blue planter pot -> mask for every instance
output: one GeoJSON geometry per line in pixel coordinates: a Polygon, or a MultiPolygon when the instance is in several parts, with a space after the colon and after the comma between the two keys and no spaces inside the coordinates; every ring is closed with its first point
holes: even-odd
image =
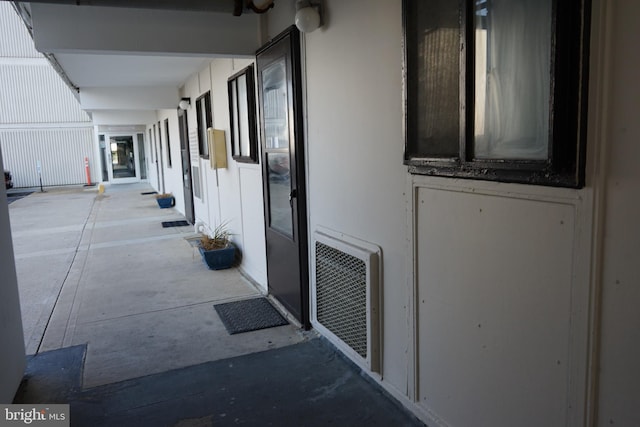
{"type": "Polygon", "coordinates": [[[162,198],[156,199],[157,202],[160,208],[169,208],[175,205],[175,201],[174,197],[169,197],[171,198],[162,198]]]}
{"type": "Polygon", "coordinates": [[[205,250],[200,247],[198,248],[205,263],[209,269],[216,270],[227,269],[233,266],[235,259],[235,253],[236,249],[234,245],[229,245],[227,248],[211,250],[205,250]]]}

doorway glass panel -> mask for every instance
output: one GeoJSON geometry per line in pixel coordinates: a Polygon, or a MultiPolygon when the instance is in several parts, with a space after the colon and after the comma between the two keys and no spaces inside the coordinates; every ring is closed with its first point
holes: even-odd
{"type": "Polygon", "coordinates": [[[136,178],[136,166],[133,137],[131,136],[124,136],[122,137],[114,137],[110,138],[111,165],[114,179],[123,178],[136,178]]]}
{"type": "Polygon", "coordinates": [[[266,146],[267,149],[277,149],[281,148],[289,150],[289,135],[287,105],[286,66],[285,66],[284,58],[267,67],[262,73],[264,102],[263,106],[264,114],[266,146]]]}
{"type": "Polygon", "coordinates": [[[264,119],[265,147],[267,162],[270,227],[293,239],[293,223],[291,193],[289,134],[288,99],[285,57],[283,57],[266,67],[261,75],[262,81],[264,119]]]}
{"type": "Polygon", "coordinates": [[[291,192],[291,185],[289,155],[288,153],[268,153],[267,157],[268,165],[268,178],[269,194],[271,227],[291,237],[293,236],[292,212],[290,196],[291,192]]]}

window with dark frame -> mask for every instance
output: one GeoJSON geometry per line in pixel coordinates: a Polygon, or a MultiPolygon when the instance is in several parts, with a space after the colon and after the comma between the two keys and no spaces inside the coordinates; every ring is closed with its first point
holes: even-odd
{"type": "Polygon", "coordinates": [[[170,169],[172,166],[171,149],[170,145],[169,126],[169,122],[168,118],[164,120],[164,128],[166,144],[167,158],[167,164],[170,169]]]}
{"type": "Polygon", "coordinates": [[[258,163],[258,155],[256,129],[255,95],[254,76],[254,66],[250,65],[228,79],[229,108],[230,118],[231,140],[232,156],[237,162],[254,163],[258,163]]]}
{"type": "Polygon", "coordinates": [[[579,188],[584,186],[587,72],[590,0],[403,0],[405,42],[405,161],[411,173],[579,188]]]}
{"type": "Polygon", "coordinates": [[[196,99],[196,105],[197,123],[198,133],[199,153],[202,158],[209,158],[209,150],[207,134],[207,129],[212,127],[211,100],[210,93],[209,91],[196,99]]]}

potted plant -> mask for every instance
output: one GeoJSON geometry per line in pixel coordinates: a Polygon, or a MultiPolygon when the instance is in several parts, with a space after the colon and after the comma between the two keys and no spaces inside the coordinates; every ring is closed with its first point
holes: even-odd
{"type": "Polygon", "coordinates": [[[156,200],[160,208],[169,208],[175,205],[175,200],[172,194],[173,193],[162,193],[157,195],[156,196],[156,200]]]}
{"type": "Polygon", "coordinates": [[[231,234],[227,228],[228,222],[223,222],[214,229],[210,236],[205,234],[200,240],[198,248],[201,254],[203,260],[210,270],[217,270],[230,268],[234,264],[236,249],[230,239],[231,234]]]}

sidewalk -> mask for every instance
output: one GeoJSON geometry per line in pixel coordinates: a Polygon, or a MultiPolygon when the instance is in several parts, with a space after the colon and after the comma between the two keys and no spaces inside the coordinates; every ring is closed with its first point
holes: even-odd
{"type": "Polygon", "coordinates": [[[11,204],[10,211],[27,352],[33,354],[78,345],[87,345],[82,382],[83,387],[93,387],[198,364],[290,345],[306,340],[306,335],[291,325],[229,336],[212,306],[216,303],[258,296],[260,292],[235,269],[214,272],[205,267],[198,252],[186,239],[195,237],[192,227],[162,228],[161,222],[184,219],[175,209],[159,209],[153,195],[141,195],[152,188],[144,184],[108,186],[104,194],[99,195],[95,189],[75,188],[47,189],[46,193],[34,193],[11,204]]]}
{"type": "Polygon", "coordinates": [[[303,332],[290,325],[233,335],[227,333],[212,304],[258,296],[259,292],[237,270],[211,271],[204,266],[196,249],[186,240],[195,236],[192,227],[161,228],[161,221],[184,219],[173,209],[158,209],[154,196],[140,194],[151,189],[145,185],[108,186],[105,194],[82,188],[48,189],[48,193],[34,193],[11,204],[10,209],[27,349],[29,354],[26,372],[14,403],[69,403],[71,426],[110,427],[143,426],[199,427],[244,425],[249,426],[419,426],[423,425],[322,339],[315,339],[315,332],[303,332]]]}

